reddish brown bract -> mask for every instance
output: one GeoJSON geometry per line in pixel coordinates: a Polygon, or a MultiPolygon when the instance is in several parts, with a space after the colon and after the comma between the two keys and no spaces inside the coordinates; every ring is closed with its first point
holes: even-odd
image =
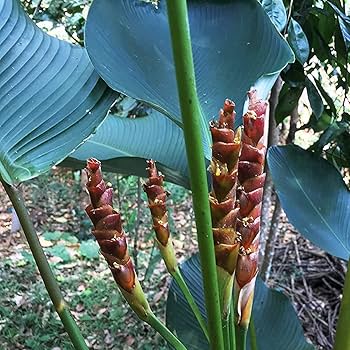
{"type": "Polygon", "coordinates": [[[239,217],[237,221],[237,230],[241,235],[241,243],[240,252],[237,261],[237,266],[235,276],[235,290],[237,305],[237,322],[246,327],[248,326],[250,317],[255,280],[258,270],[258,256],[260,225],[261,205],[263,194],[263,188],[265,180],[264,166],[266,149],[262,141],[264,130],[264,120],[267,103],[257,99],[255,90],[248,93],[249,99],[249,105],[247,113],[243,117],[243,121],[242,150],[239,161],[238,170],[239,187],[237,193],[240,204],[239,217]]]}
{"type": "Polygon", "coordinates": [[[210,126],[213,141],[212,152],[212,160],[210,168],[212,175],[212,191],[209,197],[211,209],[216,259],[216,263],[231,275],[233,274],[239,246],[239,238],[236,231],[236,222],[239,210],[236,194],[238,162],[241,146],[240,139],[241,135],[240,131],[233,131],[235,118],[234,103],[226,99],[223,109],[220,110],[218,122],[212,122],[210,126]]]}
{"type": "Polygon", "coordinates": [[[87,162],[86,170],[88,175],[87,189],[90,195],[91,203],[86,209],[87,213],[94,225],[93,233],[101,249],[101,252],[108,263],[114,278],[118,285],[126,291],[130,293],[133,289],[135,285],[135,273],[133,265],[128,252],[126,237],[122,227],[120,214],[112,208],[113,189],[107,187],[102,177],[101,166],[100,162],[96,159],[90,158],[87,162]]]}
{"type": "Polygon", "coordinates": [[[148,168],[147,167],[148,174],[148,178],[147,182],[143,186],[148,198],[150,211],[152,216],[153,222],[153,227],[155,231],[158,242],[165,246],[167,245],[169,238],[170,233],[169,232],[168,219],[166,205],[167,192],[164,190],[163,183],[163,175],[159,174],[157,169],[153,160],[147,160],[148,168]]]}
{"type": "MultiPolygon", "coordinates": [[[[255,90],[248,93],[250,102],[247,113],[243,117],[244,126],[242,140],[242,150],[239,161],[238,171],[238,175],[240,186],[238,192],[238,196],[240,203],[240,207],[239,218],[237,224],[237,230],[242,234],[241,251],[241,257],[257,251],[260,225],[261,204],[263,193],[263,187],[265,179],[264,166],[266,149],[261,140],[264,133],[264,117],[267,103],[257,100],[255,90]]],[[[253,264],[250,269],[257,271],[257,254],[249,260],[249,264],[253,264]]],[[[237,269],[237,282],[241,279],[239,270],[243,271],[246,269],[237,269]]],[[[248,261],[248,259],[243,260],[248,261]]]]}

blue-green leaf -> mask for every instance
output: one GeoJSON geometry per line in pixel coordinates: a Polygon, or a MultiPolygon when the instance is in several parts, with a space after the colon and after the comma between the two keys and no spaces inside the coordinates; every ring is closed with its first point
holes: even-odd
{"type": "Polygon", "coordinates": [[[273,146],[268,153],[268,163],[277,192],[288,218],[300,233],[316,245],[333,255],[345,259],[349,259],[350,247],[350,194],[339,172],[327,161],[310,152],[293,145],[281,147],[273,146]]]}
{"type": "MultiPolygon", "coordinates": [[[[257,339],[257,345],[259,350],[283,349],[284,350],[314,350],[313,346],[307,342],[303,334],[303,331],[294,309],[287,297],[282,292],[268,288],[259,277],[256,284],[253,308],[253,314],[257,339]]],[[[207,350],[209,347],[205,337],[183,295],[173,280],[169,291],[167,303],[166,321],[169,328],[177,334],[181,340],[189,350],[207,350]]],[[[205,317],[205,307],[199,259],[197,255],[184,262],[181,268],[184,278],[201,312],[205,317]]],[[[252,349],[248,341],[248,350],[252,349]]]]}
{"type": "Polygon", "coordinates": [[[71,261],[71,256],[69,252],[65,246],[61,244],[57,244],[59,245],[56,245],[47,249],[47,250],[52,256],[59,257],[65,263],[71,261]]]}
{"type": "Polygon", "coordinates": [[[80,245],[80,254],[84,257],[88,259],[97,259],[99,256],[99,247],[95,241],[91,240],[86,240],[88,241],[83,241],[80,245]]]}
{"type": "MultiPolygon", "coordinates": [[[[193,53],[198,93],[203,115],[201,122],[206,154],[210,154],[210,140],[207,122],[217,115],[225,98],[229,97],[236,102],[239,122],[247,90],[260,79],[265,79],[264,89],[259,91],[260,97],[265,98],[280,71],[294,58],[292,52],[257,0],[226,0],[218,1],[210,0],[204,1],[190,0],[188,4],[193,53]]],[[[94,66],[106,82],[114,89],[139,100],[145,101],[181,125],[177,90],[165,1],[160,2],[158,10],[149,5],[140,5],[139,1],[121,0],[95,0],[91,6],[86,26],[86,47],[94,66]]]]}
{"type": "Polygon", "coordinates": [[[302,64],[303,64],[307,61],[310,51],[308,40],[302,28],[298,22],[292,18],[291,19],[288,26],[288,41],[292,48],[295,54],[297,60],[302,64]]]}
{"type": "Polygon", "coordinates": [[[314,85],[311,80],[307,78],[305,81],[309,101],[313,112],[317,120],[318,119],[320,118],[324,110],[324,106],[322,98],[316,87],[314,85]]]}
{"type": "Polygon", "coordinates": [[[48,232],[44,232],[43,236],[45,240],[52,241],[57,241],[61,238],[62,234],[62,232],[56,231],[46,231],[48,232]]]}
{"type": "Polygon", "coordinates": [[[95,135],[88,140],[72,154],[70,160],[64,162],[61,164],[75,167],[79,166],[84,166],[84,163],[78,163],[74,164],[74,159],[84,161],[90,157],[95,157],[102,161],[103,170],[142,176],[146,176],[146,164],[145,160],[151,158],[157,161],[159,168],[166,177],[167,180],[188,188],[189,182],[186,156],[183,136],[181,128],[174,123],[169,119],[164,117],[157,111],[151,110],[148,116],[136,118],[135,119],[119,117],[111,115],[102,124],[95,135]]]}
{"type": "Polygon", "coordinates": [[[287,17],[286,10],[284,4],[282,0],[262,0],[261,3],[264,9],[270,18],[271,20],[280,32],[285,28],[287,21],[287,17]]]}
{"type": "Polygon", "coordinates": [[[0,0],[0,161],[0,175],[8,184],[29,179],[45,171],[64,158],[85,139],[89,136],[105,117],[110,106],[116,96],[99,77],[92,65],[84,49],[49,36],[36,26],[23,10],[18,0],[0,0]]]}
{"type": "Polygon", "coordinates": [[[338,9],[338,7],[333,4],[329,1],[327,1],[329,5],[330,5],[337,15],[339,21],[339,25],[342,33],[345,45],[348,51],[350,48],[350,17],[345,15],[343,12],[338,9]]]}

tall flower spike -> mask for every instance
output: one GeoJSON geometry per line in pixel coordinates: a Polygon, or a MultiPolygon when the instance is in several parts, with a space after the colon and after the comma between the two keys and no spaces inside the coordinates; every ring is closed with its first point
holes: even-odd
{"type": "Polygon", "coordinates": [[[264,166],[266,149],[262,141],[264,130],[264,120],[267,106],[267,102],[258,100],[256,94],[256,90],[248,91],[249,102],[248,111],[243,117],[242,151],[240,156],[238,169],[239,187],[237,193],[240,204],[239,217],[237,221],[237,231],[240,232],[242,240],[236,268],[234,292],[235,296],[236,322],[243,330],[247,329],[250,321],[254,292],[255,281],[258,271],[258,256],[260,225],[260,218],[263,193],[263,188],[265,180],[264,166]]]}
{"type": "Polygon", "coordinates": [[[163,175],[159,174],[154,161],[149,159],[147,162],[148,179],[143,188],[147,195],[153,222],[153,227],[156,234],[156,242],[160,251],[167,268],[171,275],[174,273],[178,266],[169,230],[167,209],[166,206],[166,200],[168,195],[163,186],[163,175]]]}
{"type": "Polygon", "coordinates": [[[101,164],[97,159],[90,158],[87,162],[86,171],[88,175],[87,189],[90,195],[91,204],[85,209],[94,226],[93,233],[100,247],[101,252],[108,264],[114,278],[121,292],[132,308],[141,319],[146,320],[151,312],[147,301],[137,278],[132,261],[129,255],[125,233],[122,228],[121,215],[112,207],[113,189],[107,187],[103,179],[101,169],[101,164]]]}
{"type": "Polygon", "coordinates": [[[237,174],[238,170],[238,161],[241,149],[241,129],[234,130],[235,114],[234,110],[235,106],[233,102],[227,99],[219,114],[219,121],[210,123],[210,128],[212,136],[212,160],[209,169],[212,174],[212,190],[209,196],[212,218],[213,231],[218,278],[219,290],[221,295],[222,309],[222,316],[225,320],[229,313],[229,307],[231,299],[233,283],[233,279],[239,247],[240,237],[236,230],[236,223],[239,211],[239,206],[236,200],[237,174]]]}

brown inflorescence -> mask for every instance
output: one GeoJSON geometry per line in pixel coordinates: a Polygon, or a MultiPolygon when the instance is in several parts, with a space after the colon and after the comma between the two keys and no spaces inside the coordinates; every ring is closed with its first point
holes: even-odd
{"type": "Polygon", "coordinates": [[[209,196],[212,218],[213,232],[215,248],[216,262],[217,266],[223,268],[230,276],[234,273],[239,246],[240,238],[236,230],[236,224],[239,211],[239,204],[236,198],[236,193],[238,170],[238,163],[241,147],[241,130],[234,131],[235,113],[235,104],[231,101],[227,99],[219,114],[219,118],[217,122],[211,122],[210,127],[213,142],[212,149],[212,159],[210,169],[212,176],[212,190],[209,196]]]}
{"type": "Polygon", "coordinates": [[[237,230],[241,236],[241,245],[236,267],[235,278],[236,318],[237,323],[248,328],[253,300],[255,280],[258,272],[258,256],[260,225],[260,220],[263,192],[263,188],[265,180],[264,166],[266,149],[262,140],[264,133],[264,121],[267,104],[268,103],[257,99],[256,90],[248,92],[249,102],[248,111],[243,117],[242,150],[239,160],[238,171],[239,186],[237,190],[237,193],[240,204],[239,215],[237,222],[237,230]]]}
{"type": "Polygon", "coordinates": [[[174,249],[169,230],[168,215],[166,204],[166,200],[169,193],[164,188],[164,176],[158,172],[155,161],[149,159],[147,162],[148,179],[143,187],[147,195],[153,222],[153,227],[156,234],[156,242],[160,251],[169,273],[173,275],[177,271],[178,267],[174,249]]]}
{"type": "Polygon", "coordinates": [[[91,204],[85,209],[94,226],[93,233],[100,247],[102,254],[106,260],[117,284],[124,290],[129,293],[133,291],[136,281],[136,277],[132,261],[128,252],[126,237],[122,227],[121,216],[112,206],[113,192],[113,188],[108,188],[102,177],[101,164],[98,160],[91,158],[87,161],[86,169],[88,176],[87,189],[90,195],[91,204]]]}
{"type": "Polygon", "coordinates": [[[148,179],[143,188],[147,195],[149,203],[149,207],[151,212],[153,223],[153,227],[155,231],[158,242],[164,246],[166,246],[168,242],[170,234],[169,231],[168,218],[166,205],[166,201],[168,193],[164,188],[163,182],[164,176],[158,173],[158,171],[153,160],[147,160],[148,168],[147,167],[148,174],[148,179]]]}

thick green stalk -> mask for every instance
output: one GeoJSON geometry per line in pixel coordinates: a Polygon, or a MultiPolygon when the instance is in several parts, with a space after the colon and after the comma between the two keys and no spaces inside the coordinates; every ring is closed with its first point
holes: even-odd
{"type": "Polygon", "coordinates": [[[49,295],[60,318],[70,338],[72,343],[77,350],[89,350],[82,335],[65,302],[56,280],[46,258],[35,231],[35,229],[31,220],[20,193],[12,186],[7,184],[5,181],[1,181],[9,197],[16,212],[33,255],[34,258],[49,295]]]}
{"type": "Polygon", "coordinates": [[[257,339],[254,320],[253,314],[250,321],[249,330],[250,342],[251,346],[251,350],[258,350],[257,343],[257,339]]]}
{"type": "Polygon", "coordinates": [[[239,325],[236,325],[236,344],[237,350],[246,350],[247,331],[249,331],[246,328],[239,325]]]}
{"type": "Polygon", "coordinates": [[[231,350],[231,344],[230,335],[231,337],[230,330],[229,319],[222,321],[223,329],[224,345],[224,349],[227,350],[231,350]]]}
{"type": "Polygon", "coordinates": [[[209,342],[209,336],[207,326],[193,297],[185,281],[184,280],[182,275],[179,269],[177,268],[172,274],[172,276],[178,285],[187,301],[198,322],[202,329],[204,334],[208,340],[209,342]]]}
{"type": "Polygon", "coordinates": [[[179,98],[181,110],[184,133],[193,197],[193,203],[196,221],[198,240],[202,270],[204,291],[208,321],[208,326],[211,348],[217,350],[223,350],[223,339],[219,296],[212,230],[211,218],[208,197],[208,188],[205,162],[202,142],[200,121],[201,113],[196,88],[192,52],[187,10],[186,0],[167,0],[168,15],[172,42],[176,73],[179,98]]]}
{"type": "Polygon", "coordinates": [[[146,319],[145,320],[148,324],[160,334],[169,344],[173,346],[175,350],[187,350],[185,346],[181,343],[179,339],[175,337],[165,325],[164,325],[152,312],[148,314],[146,319]]]}
{"type": "Polygon", "coordinates": [[[350,259],[348,262],[348,267],[347,272],[345,276],[345,281],[342,299],[341,304],[339,317],[337,325],[336,334],[335,339],[334,350],[346,350],[350,349],[350,335],[349,331],[350,327],[350,259]]]}
{"type": "Polygon", "coordinates": [[[229,319],[230,335],[231,344],[230,347],[231,350],[236,350],[236,339],[234,321],[234,312],[235,312],[234,308],[234,304],[233,300],[231,300],[230,309],[229,319]]]}

